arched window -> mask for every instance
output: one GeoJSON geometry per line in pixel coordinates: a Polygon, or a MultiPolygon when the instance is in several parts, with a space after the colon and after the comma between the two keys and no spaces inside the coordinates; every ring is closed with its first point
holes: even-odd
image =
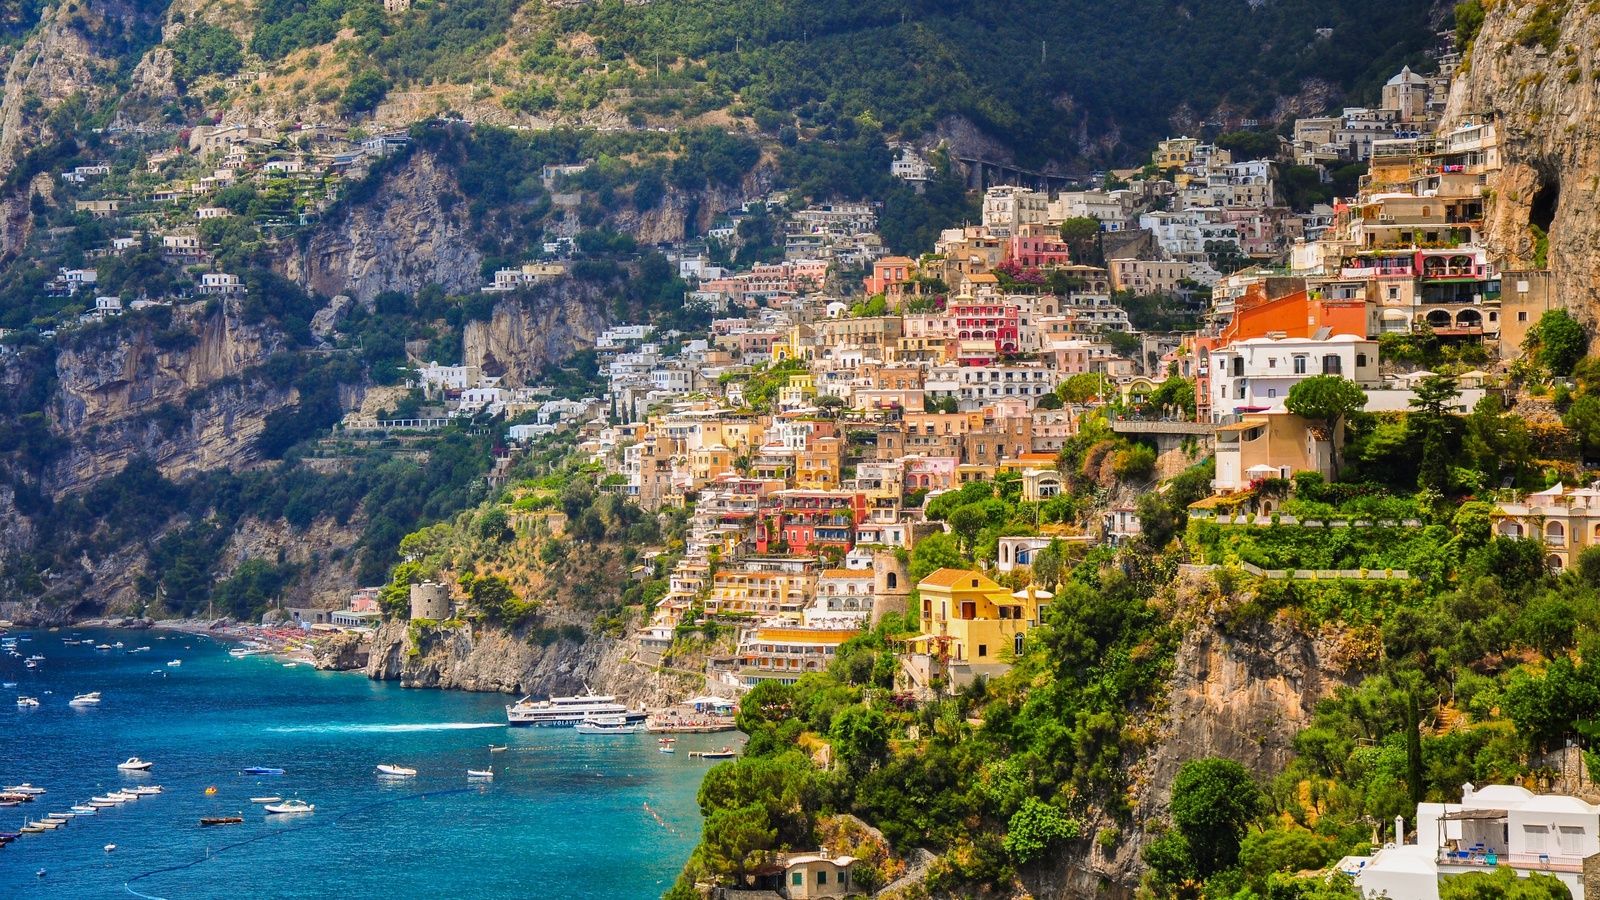
{"type": "Polygon", "coordinates": [[[1547,558],[1546,563],[1548,568],[1552,571],[1561,571],[1564,567],[1564,563],[1560,556],[1555,554],[1550,554],[1547,558]]]}
{"type": "Polygon", "coordinates": [[[1565,545],[1565,526],[1560,522],[1549,522],[1546,527],[1545,531],[1547,543],[1557,546],[1565,545]]]}
{"type": "Polygon", "coordinates": [[[886,587],[891,590],[897,589],[897,573],[893,572],[889,572],[886,577],[886,587]]]}

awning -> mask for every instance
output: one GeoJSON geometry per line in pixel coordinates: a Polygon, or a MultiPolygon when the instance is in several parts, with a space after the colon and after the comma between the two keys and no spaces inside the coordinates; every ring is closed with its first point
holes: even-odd
{"type": "Polygon", "coordinates": [[[1442,817],[1443,820],[1456,821],[1474,820],[1479,821],[1493,821],[1507,818],[1509,811],[1502,809],[1465,809],[1445,813],[1442,817]]]}
{"type": "Polygon", "coordinates": [[[1246,470],[1247,474],[1277,474],[1280,470],[1278,467],[1262,464],[1250,467],[1246,470]]]}
{"type": "Polygon", "coordinates": [[[1404,321],[1409,320],[1410,316],[1406,311],[1397,309],[1385,309],[1382,315],[1383,319],[1389,321],[1404,321]]]}

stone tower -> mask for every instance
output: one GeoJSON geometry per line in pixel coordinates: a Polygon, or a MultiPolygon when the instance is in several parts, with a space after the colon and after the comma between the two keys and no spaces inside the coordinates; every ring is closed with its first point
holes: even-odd
{"type": "Polygon", "coordinates": [[[876,548],[873,552],[874,588],[871,624],[875,626],[886,612],[902,613],[906,611],[910,589],[908,567],[900,562],[893,550],[876,548]]]}
{"type": "Polygon", "coordinates": [[[447,585],[431,582],[424,582],[410,586],[410,616],[411,620],[422,619],[440,621],[449,619],[451,610],[450,591],[447,585]]]}

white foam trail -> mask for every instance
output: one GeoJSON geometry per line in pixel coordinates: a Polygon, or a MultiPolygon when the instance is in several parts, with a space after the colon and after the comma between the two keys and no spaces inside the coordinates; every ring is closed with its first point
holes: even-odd
{"type": "Polygon", "coordinates": [[[505,723],[421,723],[399,724],[339,724],[304,726],[288,726],[267,728],[269,732],[286,733],[396,733],[444,731],[495,728],[506,728],[505,723]]]}

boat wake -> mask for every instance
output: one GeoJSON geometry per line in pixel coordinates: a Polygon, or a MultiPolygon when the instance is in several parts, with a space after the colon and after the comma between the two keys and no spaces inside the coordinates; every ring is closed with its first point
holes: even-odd
{"type": "Polygon", "coordinates": [[[346,734],[369,733],[403,733],[466,730],[493,728],[506,728],[505,722],[489,722],[487,723],[418,723],[396,724],[333,724],[273,727],[266,730],[276,733],[323,733],[346,734]]]}

